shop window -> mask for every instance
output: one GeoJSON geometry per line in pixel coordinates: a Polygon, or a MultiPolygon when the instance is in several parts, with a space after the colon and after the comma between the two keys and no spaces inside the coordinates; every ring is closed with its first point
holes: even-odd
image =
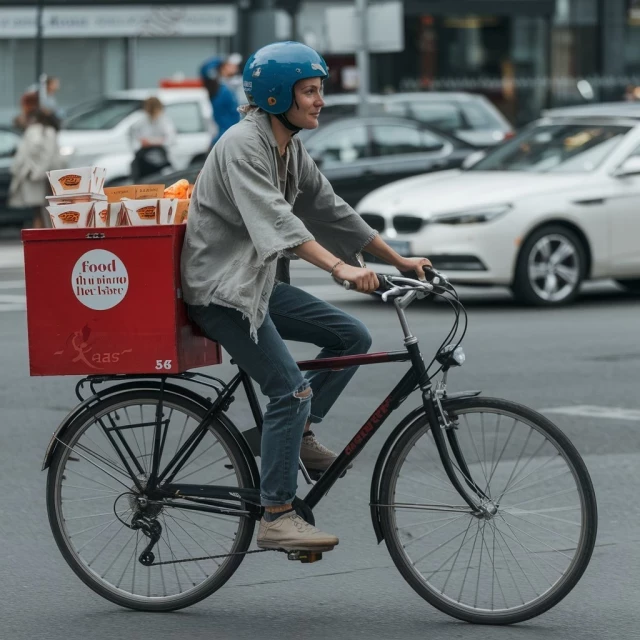
{"type": "Polygon", "coordinates": [[[179,134],[200,133],[206,130],[199,103],[194,102],[182,103],[170,104],[165,107],[166,115],[170,118],[179,134]]]}

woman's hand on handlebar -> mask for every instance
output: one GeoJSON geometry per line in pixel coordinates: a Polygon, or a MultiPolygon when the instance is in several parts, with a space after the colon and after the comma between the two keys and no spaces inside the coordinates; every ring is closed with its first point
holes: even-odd
{"type": "Polygon", "coordinates": [[[421,280],[425,280],[425,276],[424,267],[432,267],[431,261],[426,258],[403,258],[401,263],[395,265],[398,270],[402,273],[414,272],[416,277],[421,280]]]}
{"type": "Polygon", "coordinates": [[[375,272],[366,268],[354,267],[347,264],[342,264],[335,268],[333,274],[334,278],[351,283],[358,292],[367,293],[373,293],[379,286],[378,278],[375,272]]]}

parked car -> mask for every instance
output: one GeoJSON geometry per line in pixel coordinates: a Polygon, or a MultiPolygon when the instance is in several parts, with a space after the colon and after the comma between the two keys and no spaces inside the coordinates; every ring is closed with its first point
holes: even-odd
{"type": "MultiPolygon", "coordinates": [[[[384,116],[364,118],[345,118],[313,130],[306,130],[299,133],[308,151],[332,185],[337,194],[353,206],[372,189],[398,179],[422,173],[457,167],[476,150],[462,141],[412,120],[384,116]]],[[[194,181],[203,163],[196,163],[184,170],[169,174],[155,174],[142,179],[144,183],[162,182],[168,184],[182,177],[194,181]]]]}
{"type": "Polygon", "coordinates": [[[491,151],[467,169],[405,179],[373,191],[358,204],[358,211],[403,255],[426,255],[457,284],[508,285],[520,300],[542,306],[552,306],[572,301],[585,279],[613,278],[628,290],[640,293],[640,217],[637,210],[640,197],[640,109],[601,106],[557,109],[524,129],[516,138],[491,151]]]}
{"type": "Polygon", "coordinates": [[[5,126],[0,126],[0,226],[8,226],[21,225],[27,221],[31,221],[34,213],[30,210],[16,209],[10,209],[7,203],[8,193],[11,180],[10,168],[20,140],[20,133],[12,128],[5,126]]]}
{"type": "Polygon", "coordinates": [[[299,134],[305,146],[333,187],[336,193],[353,206],[373,189],[393,181],[415,175],[458,167],[475,150],[470,145],[452,136],[414,120],[389,116],[370,116],[365,118],[352,117],[338,119],[316,129],[303,131],[299,134]]]}
{"type": "Polygon", "coordinates": [[[134,155],[131,137],[131,129],[143,116],[142,106],[145,99],[153,95],[158,97],[165,107],[165,113],[172,120],[177,132],[176,140],[169,150],[169,156],[173,168],[177,170],[185,168],[197,160],[204,160],[208,152],[215,129],[212,118],[210,102],[205,89],[154,89],[115,92],[92,102],[76,107],[65,121],[59,139],[62,154],[67,156],[70,166],[98,165],[107,169],[107,184],[112,185],[127,180],[131,172],[131,165],[134,155]]]}
{"type": "MultiPolygon", "coordinates": [[[[513,136],[513,129],[501,112],[483,95],[461,92],[409,92],[385,95],[373,94],[369,97],[370,111],[375,114],[384,113],[413,118],[453,135],[477,147],[487,147],[494,146],[513,136]]],[[[324,97],[326,104],[322,111],[321,122],[327,122],[339,117],[356,115],[359,101],[358,94],[335,94],[324,97]]]]}

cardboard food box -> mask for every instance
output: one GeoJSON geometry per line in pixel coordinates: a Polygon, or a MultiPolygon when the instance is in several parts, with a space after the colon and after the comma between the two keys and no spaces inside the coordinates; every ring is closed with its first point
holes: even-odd
{"type": "Polygon", "coordinates": [[[92,166],[90,167],[74,168],[70,169],[49,171],[47,174],[54,196],[59,196],[92,193],[103,193],[104,182],[106,177],[106,168],[92,166]]]}
{"type": "Polygon", "coordinates": [[[158,217],[158,199],[146,199],[144,200],[123,200],[122,204],[124,208],[126,217],[126,224],[134,226],[147,225],[156,225],[158,217]]]}
{"type": "Polygon", "coordinates": [[[107,227],[125,226],[129,226],[126,219],[126,212],[123,203],[119,202],[115,203],[108,203],[108,218],[107,227]]]}
{"type": "Polygon", "coordinates": [[[69,205],[60,205],[48,206],[47,210],[51,218],[53,228],[66,228],[70,229],[75,228],[91,227],[94,226],[94,209],[95,203],[91,202],[77,203],[69,205]]]}
{"type": "Polygon", "coordinates": [[[164,198],[158,199],[158,224],[173,224],[175,221],[176,212],[178,207],[179,199],[164,198]]]}
{"type": "Polygon", "coordinates": [[[81,193],[83,194],[78,194],[66,196],[46,196],[49,205],[66,205],[81,202],[107,202],[107,198],[105,194],[95,193],[81,193]]]}
{"type": "Polygon", "coordinates": [[[178,201],[178,206],[174,222],[176,224],[183,224],[187,222],[189,206],[190,206],[190,199],[182,199],[178,201]]]}
{"type": "Polygon", "coordinates": [[[109,212],[110,204],[106,201],[96,202],[94,204],[94,226],[98,228],[104,228],[109,226],[109,212]]]}
{"type": "Polygon", "coordinates": [[[158,184],[148,185],[126,185],[114,187],[108,187],[103,190],[109,202],[118,202],[124,199],[138,200],[160,198],[164,198],[164,184],[158,184]]]}

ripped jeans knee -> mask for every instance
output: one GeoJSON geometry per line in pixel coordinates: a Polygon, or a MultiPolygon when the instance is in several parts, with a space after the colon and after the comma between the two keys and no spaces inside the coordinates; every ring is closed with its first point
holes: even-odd
{"type": "Polygon", "coordinates": [[[298,408],[298,412],[304,403],[309,403],[313,396],[313,393],[309,382],[305,380],[298,390],[293,393],[294,398],[296,398],[299,402],[298,408]]]}

